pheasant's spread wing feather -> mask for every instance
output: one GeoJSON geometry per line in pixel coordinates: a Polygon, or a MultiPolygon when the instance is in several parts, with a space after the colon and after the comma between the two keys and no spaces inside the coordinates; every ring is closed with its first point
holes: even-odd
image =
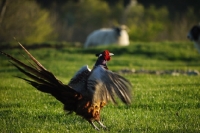
{"type": "Polygon", "coordinates": [[[130,104],[131,102],[131,87],[132,89],[130,82],[123,77],[111,71],[105,69],[101,66],[96,66],[98,67],[94,68],[89,77],[87,83],[87,88],[89,92],[92,96],[94,98],[92,98],[94,102],[101,101],[106,101],[104,102],[110,101],[115,102],[115,96],[119,97],[125,104],[130,104]]]}
{"type": "Polygon", "coordinates": [[[87,65],[84,66],[78,71],[76,73],[72,78],[69,83],[68,85],[78,92],[84,95],[86,91],[86,89],[87,79],[91,72],[91,70],[89,69],[87,65]]]}

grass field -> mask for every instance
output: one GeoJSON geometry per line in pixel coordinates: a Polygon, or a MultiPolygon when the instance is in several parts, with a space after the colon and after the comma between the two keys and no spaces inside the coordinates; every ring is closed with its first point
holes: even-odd
{"type": "MultiPolygon", "coordinates": [[[[103,122],[108,128],[108,130],[101,130],[101,132],[108,132],[112,133],[117,132],[130,132],[139,133],[144,132],[175,133],[179,132],[183,133],[193,133],[200,132],[200,76],[191,76],[185,75],[173,76],[169,74],[164,75],[146,74],[124,74],[123,76],[130,80],[133,86],[133,102],[129,107],[120,103],[116,106],[112,104],[107,105],[102,111],[101,117],[103,122]]],[[[85,50],[81,48],[69,47],[65,47],[57,49],[51,48],[28,49],[45,67],[56,75],[58,79],[67,84],[75,72],[86,63],[92,68],[96,58],[93,54],[100,52],[104,49],[108,49],[115,54],[108,64],[110,70],[117,71],[125,69],[165,70],[196,70],[200,71],[200,56],[194,48],[192,43],[165,42],[161,43],[139,43],[133,43],[127,47],[115,47],[117,46],[92,48],[85,50]]],[[[89,123],[80,117],[74,114],[68,115],[64,112],[62,104],[51,96],[38,91],[23,81],[12,76],[24,76],[14,68],[7,60],[4,56],[0,55],[0,105],[0,132],[4,133],[33,132],[38,132],[47,133],[52,132],[61,133],[65,132],[78,133],[96,132],[89,123]]],[[[14,55],[19,59],[26,60],[19,53],[20,49],[5,50],[3,51],[14,55]]]]}

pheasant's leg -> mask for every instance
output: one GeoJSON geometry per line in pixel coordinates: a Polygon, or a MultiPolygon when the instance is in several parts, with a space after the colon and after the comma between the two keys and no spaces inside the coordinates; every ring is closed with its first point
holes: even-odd
{"type": "Polygon", "coordinates": [[[99,128],[91,121],[88,122],[95,128],[95,129],[99,131],[99,128]]]}
{"type": "Polygon", "coordinates": [[[105,129],[106,129],[106,126],[100,121],[96,121],[100,124],[99,125],[105,129]]]}

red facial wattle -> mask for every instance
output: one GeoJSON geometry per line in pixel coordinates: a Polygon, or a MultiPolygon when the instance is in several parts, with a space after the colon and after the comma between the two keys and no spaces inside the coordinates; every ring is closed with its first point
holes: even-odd
{"type": "Polygon", "coordinates": [[[109,61],[110,59],[110,52],[107,50],[106,49],[103,53],[103,56],[105,60],[109,61]]]}

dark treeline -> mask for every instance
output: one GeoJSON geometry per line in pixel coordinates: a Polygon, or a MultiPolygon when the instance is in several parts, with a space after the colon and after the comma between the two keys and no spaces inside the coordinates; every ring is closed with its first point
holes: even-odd
{"type": "Polygon", "coordinates": [[[153,4],[154,5],[157,7],[161,7],[166,6],[170,12],[171,16],[174,17],[175,17],[175,14],[179,14],[181,15],[185,13],[186,11],[187,13],[188,8],[193,8],[195,13],[198,13],[195,15],[200,15],[200,7],[199,9],[200,1],[198,0],[147,0],[149,1],[145,0],[138,0],[138,2],[143,4],[146,7],[148,7],[153,4]]]}
{"type": "Polygon", "coordinates": [[[128,27],[128,31],[131,41],[185,41],[187,32],[192,25],[199,23],[200,10],[199,6],[200,2],[199,0],[184,0],[180,1],[176,0],[103,0],[28,0],[30,1],[24,0],[0,0],[0,42],[9,42],[13,40],[12,38],[15,37],[22,42],[32,43],[49,42],[53,41],[80,42],[83,44],[88,34],[94,30],[104,27],[112,27],[124,24],[128,27]]]}
{"type": "MultiPolygon", "coordinates": [[[[166,6],[168,10],[169,10],[172,17],[174,17],[175,14],[182,14],[186,12],[188,8],[193,8],[195,12],[199,15],[200,15],[200,7],[199,9],[200,1],[198,0],[165,0],[137,0],[138,2],[139,3],[143,5],[148,8],[149,6],[154,5],[159,8],[160,7],[166,6]]],[[[71,1],[69,0],[37,0],[37,2],[41,5],[46,8],[50,8],[53,3],[56,3],[57,5],[61,5],[66,3],[67,1],[71,1]]],[[[101,0],[106,2],[110,5],[108,6],[114,6],[118,4],[118,3],[122,1],[122,2],[125,8],[127,6],[130,4],[131,0],[103,0],[101,0]]],[[[74,2],[78,2],[81,0],[74,0],[74,2]]]]}

